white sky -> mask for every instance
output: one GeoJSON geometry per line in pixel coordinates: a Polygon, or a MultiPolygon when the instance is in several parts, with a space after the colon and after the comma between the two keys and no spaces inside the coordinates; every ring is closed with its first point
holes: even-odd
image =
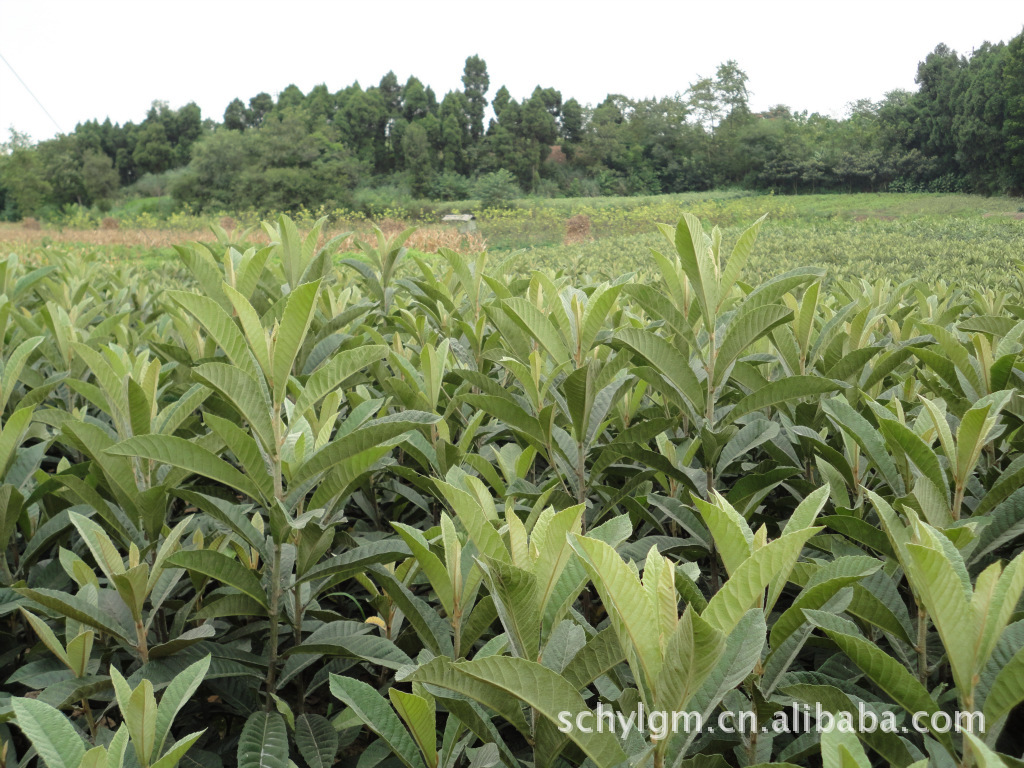
{"type": "MultiPolygon", "coordinates": [[[[964,54],[986,41],[1007,41],[1024,29],[1024,2],[1017,0],[703,0],[679,2],[526,0],[462,2],[271,0],[0,0],[0,51],[66,133],[88,118],[141,121],[152,100],[167,100],[173,108],[195,100],[205,116],[221,120],[226,105],[237,96],[245,101],[262,90],[274,95],[292,82],[306,92],[323,81],[334,92],[356,80],[367,88],[392,68],[402,83],[413,73],[441,95],[460,86],[464,58],[477,53],[486,60],[491,81],[488,100],[503,83],[518,100],[538,85],[557,87],[565,97],[596,105],[610,92],[636,98],[681,93],[700,75],[712,75],[718,63],[735,58],[748,76],[755,111],[783,102],[795,109],[843,115],[846,104],[859,98],[880,98],[892,88],[914,89],[915,66],[941,41],[964,54]]],[[[58,129],[0,60],[0,142],[11,125],[41,141],[58,129]]]]}

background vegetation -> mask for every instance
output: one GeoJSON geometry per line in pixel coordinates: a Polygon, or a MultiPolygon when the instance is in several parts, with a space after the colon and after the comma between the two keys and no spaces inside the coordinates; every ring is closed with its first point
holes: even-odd
{"type": "Polygon", "coordinates": [[[11,221],[26,216],[51,218],[68,205],[108,207],[121,197],[167,197],[167,202],[210,211],[346,208],[368,213],[418,200],[482,200],[485,206],[500,205],[521,194],[551,197],[650,195],[732,187],[785,193],[907,191],[1019,193],[1024,189],[1024,33],[1005,43],[986,43],[966,57],[940,44],[918,66],[916,92],[892,91],[881,102],[857,101],[843,120],[795,110],[786,104],[753,114],[748,105],[747,75],[734,60],[720,64],[713,76],[697,78],[682,95],[637,101],[612,93],[598,105],[586,105],[548,85],[514,98],[504,86],[492,90],[485,62],[476,55],[466,59],[462,89],[440,96],[414,76],[403,84],[389,71],[377,85],[363,88],[358,82],[333,93],[323,84],[305,94],[293,84],[274,97],[266,93],[230,102],[220,120],[204,118],[195,103],[175,109],[156,101],[141,123],[82,122],[73,132],[35,145],[14,131],[0,156],[0,215],[11,221]]]}

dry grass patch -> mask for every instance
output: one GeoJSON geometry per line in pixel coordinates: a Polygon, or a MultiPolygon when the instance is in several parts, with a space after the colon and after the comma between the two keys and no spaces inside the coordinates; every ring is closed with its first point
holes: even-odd
{"type": "Polygon", "coordinates": [[[591,221],[590,217],[584,214],[577,214],[567,220],[565,236],[563,241],[563,245],[577,245],[591,240],[591,221]]]}

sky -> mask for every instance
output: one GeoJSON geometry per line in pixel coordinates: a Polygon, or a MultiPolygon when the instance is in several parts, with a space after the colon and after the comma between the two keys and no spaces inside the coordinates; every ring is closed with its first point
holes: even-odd
{"type": "Polygon", "coordinates": [[[323,82],[334,92],[356,81],[367,88],[392,69],[402,83],[413,74],[441,95],[459,87],[465,57],[478,53],[486,62],[491,82],[489,100],[503,83],[518,100],[540,85],[559,89],[564,97],[596,105],[610,92],[636,98],[682,93],[701,76],[713,75],[719,63],[734,58],[746,73],[754,111],[784,103],[794,109],[843,116],[849,103],[861,98],[880,99],[891,89],[913,89],[917,64],[941,42],[965,54],[987,41],[1007,41],[1024,30],[1024,3],[1019,0],[778,0],[652,1],[478,0],[471,2],[396,0],[289,0],[0,0],[0,141],[6,140],[10,126],[41,141],[91,118],[140,122],[154,99],[176,108],[195,100],[204,116],[221,120],[227,103],[265,91],[275,95],[292,82],[305,92],[323,82]]]}

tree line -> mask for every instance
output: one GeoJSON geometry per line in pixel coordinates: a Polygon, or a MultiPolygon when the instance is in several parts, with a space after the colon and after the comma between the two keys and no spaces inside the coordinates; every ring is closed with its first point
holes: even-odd
{"type": "Polygon", "coordinates": [[[504,85],[493,92],[485,61],[475,54],[466,59],[461,88],[439,96],[414,75],[402,84],[392,71],[366,89],[357,82],[336,92],[320,84],[307,93],[291,84],[274,98],[268,92],[230,102],[220,122],[204,117],[194,102],[177,109],[156,101],[140,124],[93,120],[78,124],[73,132],[35,144],[12,129],[10,141],[0,147],[0,217],[11,219],[58,210],[70,204],[107,206],[120,196],[168,195],[199,210],[285,210],[300,207],[361,207],[419,199],[452,200],[533,194],[543,196],[650,195],[732,186],[783,193],[885,191],[951,191],[1020,194],[1024,188],[1024,32],[1006,43],[986,43],[966,56],[939,44],[918,66],[915,91],[894,90],[879,101],[857,100],[841,119],[779,105],[758,114],[749,109],[748,75],[731,59],[672,97],[639,99],[612,93],[596,106],[582,104],[553,87],[540,87],[517,100],[504,85]]]}

